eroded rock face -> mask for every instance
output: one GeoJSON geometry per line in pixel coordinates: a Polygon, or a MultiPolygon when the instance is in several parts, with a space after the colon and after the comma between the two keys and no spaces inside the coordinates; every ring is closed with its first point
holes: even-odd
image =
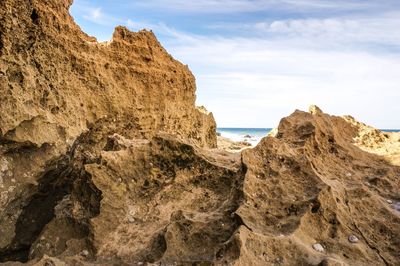
{"type": "Polygon", "coordinates": [[[151,139],[161,133],[169,134],[181,140],[200,147],[216,147],[215,122],[212,115],[203,108],[195,108],[195,80],[188,68],[172,58],[159,43],[152,32],[144,31],[134,33],[122,27],[116,28],[112,40],[107,43],[98,43],[95,39],[84,34],[74,22],[68,11],[72,1],[5,0],[0,2],[0,208],[0,261],[18,260],[23,261],[40,256],[44,253],[55,256],[66,250],[68,254],[77,254],[77,250],[84,248],[93,253],[91,219],[100,213],[101,192],[92,182],[90,172],[86,171],[86,166],[101,161],[101,152],[110,145],[110,137],[117,133],[128,139],[151,139]],[[59,230],[64,231],[63,235],[58,234],[59,230]]]}
{"type": "Polygon", "coordinates": [[[344,119],[356,127],[359,133],[354,139],[357,146],[364,150],[384,157],[393,164],[400,166],[400,132],[383,132],[365,124],[355,120],[352,116],[345,116],[344,119]]]}
{"type": "Polygon", "coordinates": [[[399,152],[392,146],[393,136],[367,127],[353,119],[329,116],[316,106],[308,113],[298,111],[282,120],[277,130],[255,148],[236,154],[214,149],[216,145],[215,121],[203,107],[195,109],[195,80],[187,68],[171,58],[149,31],[133,33],[122,27],[116,29],[112,41],[100,44],[80,31],[67,12],[72,1],[2,0],[0,4],[0,155],[0,263],[12,265],[142,265],[154,263],[164,265],[388,265],[398,265],[400,261],[400,194],[400,168],[388,160],[399,152]],[[394,148],[385,153],[389,146],[394,148]]]}
{"type": "Polygon", "coordinates": [[[361,150],[354,142],[363,133],[358,126],[340,117],[330,116],[313,107],[313,114],[299,111],[281,121],[276,137],[265,137],[255,149],[243,151],[243,161],[247,168],[244,185],[245,200],[237,212],[247,227],[241,227],[236,237],[241,246],[239,265],[251,260],[258,265],[368,265],[372,264],[387,265],[397,265],[400,261],[400,226],[400,214],[386,199],[400,199],[400,168],[393,165],[382,157],[361,150]],[[356,244],[349,241],[350,236],[356,236],[359,240],[356,244]],[[323,248],[317,250],[313,245],[323,248]]]}
{"type": "Polygon", "coordinates": [[[92,220],[95,247],[99,261],[111,262],[117,259],[132,263],[141,262],[160,262],[169,265],[175,262],[190,263],[205,261],[213,262],[240,224],[240,220],[234,213],[241,199],[242,173],[240,156],[223,153],[218,156],[167,137],[156,137],[151,142],[140,140],[135,141],[128,148],[116,149],[102,152],[102,163],[85,166],[91,175],[94,183],[103,193],[100,214],[92,220]]]}
{"type": "Polygon", "coordinates": [[[5,0],[0,3],[1,10],[0,49],[1,53],[0,68],[0,91],[2,96],[1,105],[0,129],[5,140],[20,142],[29,142],[37,146],[41,146],[46,143],[59,145],[72,144],[74,140],[94,124],[106,121],[112,126],[129,132],[129,137],[150,138],[161,131],[192,140],[197,146],[216,147],[215,124],[212,114],[195,108],[195,80],[188,68],[172,58],[159,43],[152,32],[144,31],[133,33],[123,27],[117,27],[110,42],[100,43],[83,33],[67,12],[72,1],[23,1],[5,0]]]}

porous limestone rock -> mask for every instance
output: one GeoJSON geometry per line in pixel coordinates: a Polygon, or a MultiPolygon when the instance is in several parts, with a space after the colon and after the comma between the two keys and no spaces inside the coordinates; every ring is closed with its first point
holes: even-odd
{"type": "Polygon", "coordinates": [[[18,260],[25,261],[45,253],[56,254],[70,243],[72,247],[70,253],[86,248],[93,255],[89,238],[90,218],[98,214],[101,193],[93,184],[85,166],[100,160],[102,150],[113,145],[115,134],[123,136],[128,139],[151,139],[159,133],[169,134],[181,140],[200,147],[216,148],[216,125],[212,115],[203,108],[195,108],[195,80],[188,67],[173,59],[159,43],[153,33],[148,31],[132,32],[123,27],[117,27],[111,40],[106,43],[99,43],[93,38],[82,32],[68,12],[73,0],[1,0],[0,5],[0,217],[0,261],[18,260]],[[45,243],[38,237],[41,232],[55,241],[45,243]],[[56,233],[64,230],[61,236],[56,233]]]}
{"type": "Polygon", "coordinates": [[[166,265],[398,265],[400,261],[400,218],[399,213],[400,167],[388,159],[398,154],[391,135],[364,126],[353,119],[330,116],[314,106],[310,113],[298,111],[282,120],[275,134],[266,137],[254,148],[236,154],[211,148],[216,148],[215,120],[203,107],[195,108],[195,80],[187,67],[174,60],[161,46],[150,31],[134,33],[123,27],[117,27],[110,42],[100,43],[82,32],[67,12],[73,0],[1,0],[0,5],[0,263],[11,265],[143,265],[155,263],[166,265]],[[348,241],[348,235],[358,235],[360,241],[355,245],[348,241]],[[324,252],[316,252],[312,247],[317,242],[324,248],[324,252]]]}
{"type": "Polygon", "coordinates": [[[72,144],[80,135],[95,124],[106,123],[132,137],[149,138],[162,131],[187,139],[200,146],[216,147],[215,122],[211,113],[207,112],[204,107],[195,108],[195,79],[188,67],[173,59],[160,44],[152,32],[148,31],[132,32],[122,26],[116,28],[111,41],[104,43],[100,43],[82,32],[67,11],[73,1],[3,0],[0,4],[0,92],[2,96],[0,108],[0,131],[4,141],[25,142],[36,146],[72,144]]]}
{"type": "Polygon", "coordinates": [[[240,229],[246,233],[238,233],[236,237],[241,249],[241,256],[246,255],[240,262],[251,260],[257,265],[267,265],[274,261],[278,261],[283,265],[320,265],[327,257],[348,265],[397,265],[400,261],[400,226],[400,215],[386,203],[386,198],[398,198],[400,189],[400,167],[392,164],[383,157],[360,149],[355,139],[361,134],[359,127],[341,117],[331,116],[320,111],[318,115],[297,111],[291,115],[281,120],[276,137],[266,137],[254,148],[242,152],[243,161],[247,170],[244,180],[243,190],[245,199],[236,213],[241,217],[246,228],[240,229]],[[324,253],[310,252],[310,246],[319,242],[325,249],[324,253]],[[356,246],[348,241],[348,235],[357,235],[361,238],[356,246]]]}

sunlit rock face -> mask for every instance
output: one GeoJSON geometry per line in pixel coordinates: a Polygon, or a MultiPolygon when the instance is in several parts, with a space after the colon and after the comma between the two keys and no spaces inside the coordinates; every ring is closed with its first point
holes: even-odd
{"type": "MultiPolygon", "coordinates": [[[[215,121],[211,113],[195,107],[195,80],[188,68],[172,58],[159,43],[152,32],[144,31],[134,33],[122,27],[117,27],[111,41],[99,44],[95,39],[84,34],[74,22],[68,11],[72,1],[0,1],[0,91],[1,95],[0,114],[0,190],[1,194],[0,209],[0,245],[1,261],[16,259],[26,260],[44,252],[32,249],[34,245],[43,249],[39,242],[39,237],[44,228],[53,225],[63,228],[63,224],[69,227],[56,245],[54,255],[64,248],[71,237],[88,241],[90,221],[98,212],[101,192],[92,184],[90,174],[85,170],[86,165],[101,161],[101,152],[109,143],[111,135],[118,134],[128,139],[145,139],[150,140],[158,134],[169,134],[175,138],[199,147],[212,148],[216,147],[215,121]],[[73,209],[66,217],[64,212],[56,212],[62,207],[73,209]],[[55,217],[60,219],[53,223],[55,217]]],[[[86,246],[87,242],[78,245],[86,246]]]]}
{"type": "Polygon", "coordinates": [[[65,145],[69,146],[84,132],[99,123],[107,123],[111,127],[129,137],[149,138],[162,131],[187,139],[200,146],[216,147],[215,123],[211,113],[195,108],[195,80],[188,67],[173,59],[159,43],[153,33],[148,31],[132,32],[123,27],[117,27],[111,40],[106,43],[100,43],[83,33],[68,13],[69,1],[64,4],[59,1],[2,1],[1,6],[0,73],[2,98],[0,124],[1,134],[8,140],[18,142],[29,142],[37,146],[45,144],[65,145]]]}
{"type": "Polygon", "coordinates": [[[325,114],[317,107],[312,107],[310,113],[297,111],[287,118],[282,119],[275,135],[264,138],[255,149],[243,151],[242,158],[247,170],[244,180],[244,200],[237,212],[246,226],[241,228],[236,236],[241,248],[239,265],[251,260],[258,265],[367,265],[371,264],[388,265],[397,265],[400,260],[399,254],[400,216],[394,203],[399,201],[400,181],[400,168],[394,165],[386,158],[360,149],[358,140],[360,136],[365,136],[365,127],[348,119],[325,114]]]}

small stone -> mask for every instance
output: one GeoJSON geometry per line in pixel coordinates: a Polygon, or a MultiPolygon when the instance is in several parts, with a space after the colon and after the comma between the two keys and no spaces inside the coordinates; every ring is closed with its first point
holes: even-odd
{"type": "Polygon", "coordinates": [[[393,204],[393,201],[389,199],[387,201],[388,204],[393,204]]]}
{"type": "Polygon", "coordinates": [[[324,252],[324,249],[322,245],[318,243],[312,245],[313,249],[319,252],[324,252]]]}
{"type": "Polygon", "coordinates": [[[353,175],[350,173],[346,173],[346,177],[351,177],[353,175]]]}
{"type": "Polygon", "coordinates": [[[394,204],[393,207],[396,211],[400,212],[400,202],[398,202],[394,204]]]}
{"type": "Polygon", "coordinates": [[[136,263],[139,265],[143,265],[145,263],[141,262],[136,263]]]}
{"type": "Polygon", "coordinates": [[[355,235],[351,235],[348,237],[348,241],[352,243],[357,243],[359,241],[358,237],[355,236],[355,235]]]}
{"type": "Polygon", "coordinates": [[[81,255],[87,257],[89,255],[89,251],[87,250],[83,250],[81,253],[81,255]]]}

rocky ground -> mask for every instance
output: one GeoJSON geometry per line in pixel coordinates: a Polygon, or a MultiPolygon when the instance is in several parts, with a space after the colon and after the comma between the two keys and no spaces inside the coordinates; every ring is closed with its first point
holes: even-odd
{"type": "Polygon", "coordinates": [[[163,49],[151,32],[133,33],[122,27],[117,27],[111,42],[100,43],[82,32],[67,11],[73,1],[1,0],[0,5],[0,114],[0,264],[9,265],[346,265],[400,265],[400,189],[399,134],[384,133],[360,123],[350,117],[329,116],[314,105],[309,112],[296,111],[282,120],[274,133],[264,138],[256,147],[233,153],[222,149],[240,151],[242,146],[220,138],[217,146],[216,126],[212,114],[195,106],[195,80],[188,68],[175,60],[163,49]]]}
{"type": "Polygon", "coordinates": [[[220,149],[231,152],[240,152],[244,150],[245,149],[250,148],[253,146],[251,144],[245,141],[237,142],[234,141],[228,138],[220,136],[217,136],[217,145],[218,149],[220,149]]]}

